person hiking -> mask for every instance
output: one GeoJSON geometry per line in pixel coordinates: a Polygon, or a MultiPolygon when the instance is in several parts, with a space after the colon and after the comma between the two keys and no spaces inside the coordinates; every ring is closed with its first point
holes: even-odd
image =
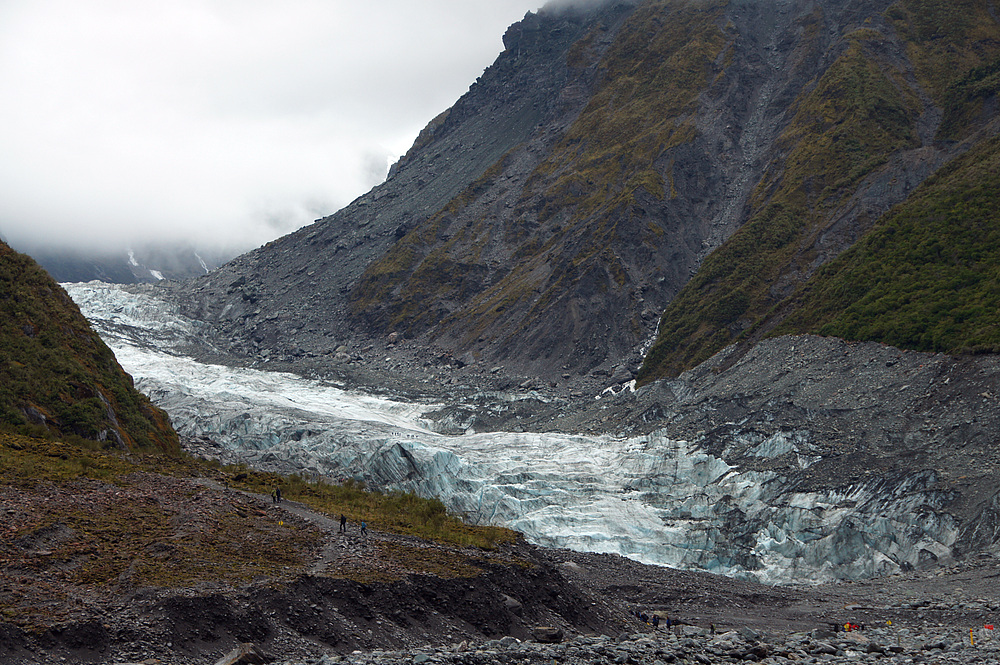
{"type": "Polygon", "coordinates": [[[275,502],[280,504],[282,499],[282,495],[280,487],[276,487],[275,490],[275,502]]]}
{"type": "Polygon", "coordinates": [[[346,533],[346,528],[347,520],[346,515],[342,514],[341,513],[340,522],[340,532],[342,533],[346,533]]]}
{"type": "Polygon", "coordinates": [[[367,526],[366,521],[362,521],[361,524],[360,532],[362,536],[367,536],[367,526]]]}

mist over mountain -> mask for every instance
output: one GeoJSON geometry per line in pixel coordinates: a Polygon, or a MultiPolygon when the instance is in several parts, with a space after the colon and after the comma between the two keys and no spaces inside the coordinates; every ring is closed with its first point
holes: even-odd
{"type": "Polygon", "coordinates": [[[236,256],[240,252],[217,249],[197,249],[185,243],[173,243],[166,242],[139,245],[132,248],[107,246],[103,249],[82,248],[74,249],[43,245],[23,247],[23,251],[34,259],[58,282],[85,282],[93,280],[122,284],[155,283],[164,280],[185,280],[204,275],[236,256]]]}

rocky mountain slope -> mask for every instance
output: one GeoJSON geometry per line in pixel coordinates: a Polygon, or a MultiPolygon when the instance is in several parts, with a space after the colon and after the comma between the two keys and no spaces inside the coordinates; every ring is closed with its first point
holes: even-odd
{"type": "Polygon", "coordinates": [[[148,398],[134,389],[132,379],[119,365],[113,353],[92,329],[76,305],[59,285],[29,257],[18,253],[0,242],[0,423],[0,427],[38,435],[74,436],[123,449],[157,449],[168,452],[179,452],[178,440],[166,414],[151,404],[148,398]]]}
{"type": "MultiPolygon", "coordinates": [[[[862,315],[882,323],[833,327],[819,312],[843,307],[836,302],[811,304],[797,289],[812,277],[808,293],[826,293],[841,264],[820,271],[873,229],[883,228],[897,203],[923,209],[929,196],[946,207],[950,198],[981,197],[933,232],[943,247],[966,246],[950,230],[957,215],[968,228],[979,229],[996,184],[985,169],[920,185],[961,154],[972,164],[991,159],[990,138],[996,135],[996,63],[1000,53],[1000,24],[992,0],[970,0],[957,4],[934,0],[809,0],[753,2],[651,0],[544,9],[509,28],[504,51],[453,107],[432,121],[382,184],[343,210],[238,259],[181,290],[187,313],[217,324],[230,351],[252,357],[266,349],[272,358],[330,354],[348,342],[396,333],[469,363],[501,364],[511,372],[550,377],[637,368],[658,329],[660,334],[641,372],[644,382],[690,368],[736,340],[751,343],[774,331],[838,334],[931,350],[996,349],[986,303],[961,302],[964,329],[932,342],[886,334],[894,325],[885,301],[862,315]]],[[[882,284],[904,282],[909,266],[926,264],[920,254],[898,250],[903,262],[882,284]]],[[[979,273],[990,269],[966,250],[940,254],[979,273]]],[[[922,239],[896,231],[896,239],[920,247],[922,239]]],[[[933,285],[946,288],[952,278],[931,272],[933,285]]],[[[871,251],[858,262],[855,272],[870,269],[871,251]]],[[[913,308],[939,313],[932,301],[913,308]]]]}
{"type": "MultiPolygon", "coordinates": [[[[997,286],[992,261],[995,227],[988,212],[997,194],[995,163],[997,68],[1000,64],[1000,22],[991,2],[940,3],[903,1],[885,5],[885,11],[875,14],[873,3],[848,3],[838,30],[843,39],[787,109],[770,163],[749,200],[742,228],[710,257],[664,314],[658,339],[643,367],[643,380],[672,374],[693,366],[733,341],[752,342],[774,332],[818,332],[859,340],[874,340],[912,349],[952,352],[997,352],[1000,332],[988,311],[997,286]]],[[[810,31],[810,18],[801,25],[807,35],[810,31]]]]}
{"type": "Polygon", "coordinates": [[[360,337],[380,336],[386,331],[384,325],[369,326],[364,315],[351,305],[360,277],[399,242],[428,221],[491,168],[495,172],[498,161],[517,164],[515,181],[524,181],[542,154],[547,153],[587,100],[597,67],[571,68],[565,60],[572,46],[591,33],[595,49],[605,50],[632,7],[618,3],[593,13],[570,10],[531,15],[509,29],[504,38],[507,49],[453,107],[430,122],[410,151],[393,167],[389,179],[339,212],[243,256],[184,288],[178,297],[186,313],[218,324],[234,353],[255,356],[266,348],[274,358],[333,352],[340,345],[360,337]]]}

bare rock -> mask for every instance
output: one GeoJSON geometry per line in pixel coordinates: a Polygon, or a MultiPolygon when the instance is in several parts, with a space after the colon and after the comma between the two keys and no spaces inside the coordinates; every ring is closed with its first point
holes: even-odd
{"type": "Polygon", "coordinates": [[[564,635],[562,628],[554,627],[541,626],[539,627],[535,627],[532,631],[532,636],[537,642],[544,643],[558,643],[562,642],[564,635]]]}
{"type": "Polygon", "coordinates": [[[254,643],[242,643],[221,659],[214,665],[263,665],[273,662],[275,659],[263,653],[254,643]]]}

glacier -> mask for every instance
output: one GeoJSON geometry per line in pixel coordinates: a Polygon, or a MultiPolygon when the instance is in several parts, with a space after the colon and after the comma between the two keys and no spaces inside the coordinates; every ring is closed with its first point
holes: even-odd
{"type": "MultiPolygon", "coordinates": [[[[770,583],[815,582],[886,575],[949,556],[960,527],[942,508],[949,498],[933,489],[933,473],[861,480],[848,487],[800,493],[786,477],[774,472],[743,471],[704,451],[699,441],[674,440],[660,432],[634,437],[498,432],[447,435],[436,432],[427,415],[442,404],[393,400],[292,374],[201,363],[183,354],[193,344],[212,345],[208,324],[184,317],[175,305],[150,295],[99,282],[63,285],[142,391],[167,412],[181,437],[210,439],[232,459],[260,469],[299,473],[332,481],[355,479],[377,490],[401,490],[438,498],[470,523],[503,525],[521,531],[530,542],[545,546],[618,554],[646,563],[708,571],[770,583]]],[[[817,461],[807,432],[779,432],[758,440],[733,440],[731,446],[765,458],[794,453],[801,469],[817,461]]]]}

